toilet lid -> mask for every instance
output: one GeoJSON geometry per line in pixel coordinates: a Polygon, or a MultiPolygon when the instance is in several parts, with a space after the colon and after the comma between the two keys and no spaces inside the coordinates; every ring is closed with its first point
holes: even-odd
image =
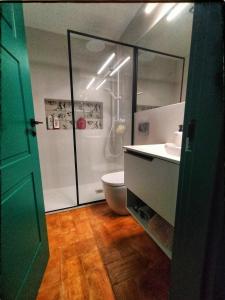
{"type": "Polygon", "coordinates": [[[124,184],[124,171],[120,171],[120,172],[109,173],[103,176],[102,176],[101,180],[105,183],[109,184],[113,186],[123,186],[124,184]]]}

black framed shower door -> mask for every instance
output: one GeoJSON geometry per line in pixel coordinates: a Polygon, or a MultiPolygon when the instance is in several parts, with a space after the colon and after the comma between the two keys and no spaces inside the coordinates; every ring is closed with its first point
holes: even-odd
{"type": "MultiPolygon", "coordinates": [[[[132,68],[128,71],[130,71],[130,113],[129,140],[129,144],[134,144],[134,115],[137,110],[137,98],[138,80],[139,58],[140,51],[148,53],[153,53],[159,55],[163,55],[170,58],[180,59],[182,64],[182,70],[180,92],[180,102],[181,100],[183,81],[185,58],[183,57],[170,54],[145,48],[138,46],[93,35],[80,32],[72,30],[67,30],[68,53],[69,65],[69,72],[71,100],[72,114],[73,143],[74,161],[74,166],[77,204],[73,206],[64,208],[61,209],[67,209],[88,204],[104,201],[104,195],[100,198],[87,201],[86,202],[82,200],[81,181],[80,175],[83,172],[82,167],[79,167],[80,160],[79,153],[80,142],[78,134],[82,133],[82,131],[77,132],[77,121],[76,108],[80,99],[78,99],[77,94],[77,83],[76,76],[74,73],[74,62],[77,58],[73,56],[73,38],[74,36],[85,39],[101,41],[105,43],[112,44],[118,47],[125,47],[126,49],[130,49],[131,53],[132,53],[130,61],[132,62],[132,68]]],[[[102,192],[102,186],[101,188],[97,188],[95,192],[102,192]]],[[[91,151],[92,147],[84,149],[91,151]]],[[[87,169],[85,170],[90,173],[92,171],[87,169]]],[[[95,102],[99,102],[97,98],[95,102]]],[[[98,144],[97,140],[94,144],[98,144]]],[[[98,179],[101,184],[100,178],[98,179]]],[[[92,101],[94,99],[89,99],[92,101]]]]}

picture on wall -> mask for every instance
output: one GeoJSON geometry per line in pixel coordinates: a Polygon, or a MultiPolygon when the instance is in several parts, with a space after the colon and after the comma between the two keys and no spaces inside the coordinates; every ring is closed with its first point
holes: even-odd
{"type": "MultiPolygon", "coordinates": [[[[72,106],[70,100],[46,99],[45,100],[46,126],[48,130],[59,129],[72,129],[73,125],[72,124],[72,106]],[[53,126],[57,123],[57,128],[53,126]]],[[[75,129],[103,129],[103,103],[94,101],[75,101],[75,129]],[[81,121],[83,122],[81,125],[81,121]]]]}

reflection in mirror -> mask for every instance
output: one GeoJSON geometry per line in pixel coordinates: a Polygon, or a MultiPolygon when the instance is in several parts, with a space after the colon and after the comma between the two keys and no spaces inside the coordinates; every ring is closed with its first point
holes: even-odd
{"type": "MultiPolygon", "coordinates": [[[[176,103],[180,101],[185,101],[190,51],[194,5],[194,3],[183,3],[181,4],[176,4],[165,14],[163,18],[158,18],[158,22],[155,23],[136,43],[136,45],[144,48],[167,54],[164,56],[154,53],[143,51],[139,51],[138,62],[138,79],[137,108],[139,110],[176,103]],[[179,57],[184,59],[173,58],[167,55],[171,55],[179,57]],[[183,61],[184,63],[184,70],[183,67],[183,61]]],[[[160,10],[163,10],[164,4],[158,4],[156,10],[148,18],[157,18],[157,13],[160,17],[160,10]]]]}
{"type": "Polygon", "coordinates": [[[182,85],[184,59],[169,56],[147,51],[139,50],[138,54],[138,70],[137,93],[137,111],[154,108],[180,102],[181,101],[182,85]]]}

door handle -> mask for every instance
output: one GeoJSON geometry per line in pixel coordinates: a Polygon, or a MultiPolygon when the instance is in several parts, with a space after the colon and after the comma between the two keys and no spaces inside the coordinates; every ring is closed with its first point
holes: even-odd
{"type": "Polygon", "coordinates": [[[37,134],[35,130],[31,130],[31,133],[34,138],[37,134]]]}
{"type": "Polygon", "coordinates": [[[31,126],[31,127],[35,127],[35,125],[43,124],[43,122],[39,121],[34,120],[36,119],[32,119],[30,120],[31,126]]]}
{"type": "Polygon", "coordinates": [[[195,134],[196,128],[196,120],[193,119],[189,122],[188,127],[186,141],[186,146],[185,144],[186,151],[191,151],[192,149],[193,142],[195,134]]]}
{"type": "Polygon", "coordinates": [[[34,138],[37,134],[36,131],[33,129],[29,129],[31,128],[27,129],[26,130],[27,134],[31,134],[34,138]]]}

